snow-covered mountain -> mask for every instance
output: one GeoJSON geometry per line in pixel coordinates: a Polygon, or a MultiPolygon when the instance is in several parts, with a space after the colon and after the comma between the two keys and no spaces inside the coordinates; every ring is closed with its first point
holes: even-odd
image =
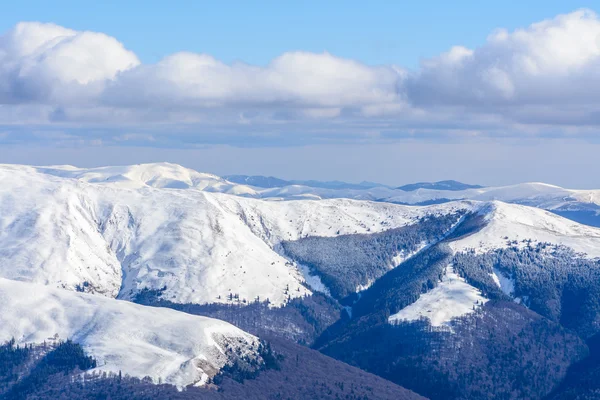
{"type": "Polygon", "coordinates": [[[36,167],[37,172],[59,177],[72,178],[90,183],[103,184],[114,187],[133,188],[147,187],[188,189],[231,194],[246,197],[279,200],[318,199],[343,198],[361,200],[381,201],[413,205],[439,203],[455,200],[499,201],[527,205],[560,212],[578,211],[595,212],[600,211],[600,190],[577,190],[536,182],[497,187],[479,187],[475,185],[453,185],[448,183],[407,185],[395,189],[387,186],[370,183],[348,184],[341,182],[322,182],[318,185],[313,181],[288,181],[272,178],[232,175],[232,181],[210,174],[202,173],[174,164],[162,163],[115,167],[79,168],[68,166],[36,167]],[[258,186],[251,186],[258,179],[258,186]]]}
{"type": "Polygon", "coordinates": [[[138,378],[151,377],[156,383],[161,382],[172,384],[179,387],[204,384],[227,364],[231,365],[241,359],[255,360],[258,368],[263,362],[259,350],[259,339],[225,322],[209,318],[191,315],[163,308],[152,308],[99,296],[73,292],[30,283],[18,282],[0,278],[0,342],[3,343],[14,338],[18,344],[37,344],[47,341],[71,339],[79,344],[98,361],[97,370],[125,374],[138,378]]]}
{"type": "MultiPolygon", "coordinates": [[[[225,303],[235,296],[240,302],[269,299],[273,305],[279,305],[289,297],[300,297],[311,292],[303,283],[305,279],[300,270],[277,251],[279,242],[309,236],[335,236],[347,234],[376,232],[413,223],[426,214],[465,207],[467,204],[451,204],[432,209],[338,199],[325,201],[272,202],[198,190],[174,190],[166,177],[131,167],[123,170],[136,172],[115,175],[128,176],[131,181],[99,179],[95,172],[67,169],[54,169],[17,166],[1,166],[0,173],[3,189],[0,194],[0,277],[38,283],[125,299],[130,299],[142,289],[164,289],[163,298],[180,303],[225,303]],[[163,182],[159,188],[141,182],[163,182]]],[[[173,176],[169,167],[165,176],[173,176]]]]}
{"type": "Polygon", "coordinates": [[[235,192],[248,192],[215,176],[197,173],[171,164],[151,164],[138,166],[99,168],[0,166],[0,176],[3,186],[0,196],[0,276],[9,279],[27,281],[130,300],[142,289],[163,290],[162,298],[179,303],[227,303],[234,300],[241,303],[269,299],[273,305],[280,305],[289,298],[301,297],[312,292],[305,284],[310,272],[292,262],[282,250],[280,244],[308,237],[334,237],[356,234],[372,234],[415,224],[424,216],[450,214],[460,210],[485,213],[489,221],[482,231],[453,244],[464,247],[502,246],[509,240],[530,239],[568,245],[577,251],[594,256],[600,255],[600,235],[597,229],[584,226],[535,208],[499,203],[461,201],[423,207],[345,199],[289,201],[269,201],[209,191],[214,189],[233,188],[235,192]]]}
{"type": "Polygon", "coordinates": [[[202,173],[172,163],[156,163],[154,164],[142,164],[126,166],[88,168],[88,169],[69,166],[35,167],[36,172],[58,177],[76,179],[81,181],[114,187],[127,188],[133,189],[147,187],[181,189],[191,188],[211,192],[217,192],[241,195],[250,195],[255,196],[256,194],[251,188],[245,185],[238,185],[212,174],[202,173]]]}
{"type": "MultiPolygon", "coordinates": [[[[542,209],[561,209],[577,204],[596,205],[595,191],[572,191],[545,184],[526,184],[503,188],[481,188],[458,191],[417,190],[409,192],[382,187],[366,189],[327,189],[295,185],[268,189],[239,184],[171,164],[152,164],[84,169],[66,166],[42,167],[0,165],[0,340],[14,337],[23,342],[38,342],[52,336],[74,339],[102,363],[99,367],[113,371],[120,369],[136,376],[148,376],[179,385],[202,382],[242,354],[258,360],[257,338],[222,322],[163,309],[141,307],[130,300],[226,319],[251,332],[268,332],[309,342],[321,334],[340,347],[330,353],[344,359],[346,339],[373,330],[406,329],[405,322],[448,328],[475,315],[491,315],[488,329],[494,332],[505,314],[525,331],[541,316],[588,336],[600,326],[600,314],[586,296],[594,294],[600,245],[600,229],[578,223],[542,209]],[[568,315],[573,302],[570,295],[586,304],[585,313],[568,315]],[[233,353],[223,351],[221,343],[240,345],[233,353]],[[337,331],[323,333],[333,323],[344,325],[337,331]]],[[[575,345],[563,359],[574,360],[580,350],[575,345]]],[[[566,340],[560,330],[553,331],[557,341],[566,340]]],[[[369,351],[358,338],[354,343],[369,351]]]]}
{"type": "Polygon", "coordinates": [[[585,254],[586,257],[595,258],[600,257],[600,229],[581,224],[542,209],[497,201],[488,202],[480,210],[485,219],[485,224],[479,231],[451,243],[453,251],[463,251],[471,249],[481,253],[510,246],[519,246],[523,247],[525,243],[534,242],[544,242],[568,247],[579,253],[585,254]]]}
{"type": "MultiPolygon", "coordinates": [[[[367,289],[386,273],[395,268],[400,270],[412,258],[427,252],[430,247],[440,244],[447,246],[449,251],[448,258],[460,254],[487,254],[508,249],[531,249],[539,245],[569,248],[579,259],[594,260],[600,258],[600,229],[578,223],[542,209],[497,201],[487,202],[467,202],[463,201],[425,207],[407,207],[411,209],[426,209],[451,216],[453,212],[466,213],[457,223],[450,221],[452,228],[446,230],[444,234],[434,234],[429,241],[421,242],[424,233],[431,230],[422,220],[416,225],[422,229],[412,231],[391,229],[374,235],[349,235],[331,238],[302,238],[294,242],[284,244],[287,254],[303,263],[310,265],[325,278],[324,282],[334,288],[333,295],[348,292],[336,289],[346,284],[357,285],[360,291],[367,289]],[[455,205],[455,209],[448,209],[449,205],[455,205]],[[357,270],[362,273],[357,277],[357,270]]],[[[447,325],[455,318],[469,313],[487,301],[469,282],[457,279],[445,279],[432,291],[423,295],[407,310],[403,310],[390,318],[391,322],[405,319],[409,320],[421,317],[430,318],[435,325],[447,325]]],[[[492,278],[502,290],[511,281],[499,272],[492,278]]],[[[440,270],[442,276],[456,276],[449,258],[447,262],[440,270]]],[[[433,221],[433,226],[438,228],[446,222],[440,219],[433,221]]]]}
{"type": "Polygon", "coordinates": [[[295,185],[327,189],[367,189],[375,187],[388,187],[378,183],[364,181],[357,184],[340,181],[327,181],[305,180],[283,180],[275,177],[255,175],[251,176],[247,175],[228,175],[223,177],[231,182],[262,188],[275,188],[295,185]]]}

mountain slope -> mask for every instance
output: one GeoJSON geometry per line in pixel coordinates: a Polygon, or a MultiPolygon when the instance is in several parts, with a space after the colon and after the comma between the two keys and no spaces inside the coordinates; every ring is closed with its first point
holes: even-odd
{"type": "Polygon", "coordinates": [[[451,243],[451,247],[456,251],[463,251],[467,249],[474,249],[478,252],[485,252],[493,249],[504,248],[514,245],[522,247],[531,240],[533,242],[545,242],[567,246],[577,252],[585,254],[589,257],[599,257],[600,229],[583,225],[538,208],[493,201],[481,210],[485,215],[485,226],[478,232],[451,243]]]}
{"type": "Polygon", "coordinates": [[[469,212],[452,232],[433,245],[424,248],[378,279],[355,300],[348,314],[325,331],[314,345],[326,354],[370,371],[429,397],[439,399],[540,398],[552,391],[566,375],[569,366],[586,356],[587,350],[583,340],[600,332],[600,265],[597,247],[599,229],[580,225],[543,210],[498,202],[482,203],[478,210],[469,212]]]}
{"type": "MultiPolygon", "coordinates": [[[[146,297],[147,303],[225,319],[256,333],[268,333],[310,344],[323,332],[315,343],[325,353],[436,398],[489,398],[490,392],[499,397],[537,398],[552,391],[565,375],[568,367],[586,355],[584,340],[600,331],[600,230],[576,223],[541,209],[493,200],[498,196],[520,203],[523,198],[551,208],[564,189],[541,184],[522,185],[516,188],[470,189],[471,195],[486,201],[464,200],[428,206],[416,206],[346,199],[277,201],[318,193],[300,186],[251,191],[215,177],[165,164],[80,170],[69,167],[0,166],[3,189],[0,193],[0,277],[21,281],[24,289],[33,282],[56,288],[48,301],[40,298],[23,309],[8,301],[8,305],[23,313],[26,324],[11,327],[17,336],[27,334],[28,321],[50,318],[49,328],[40,327],[41,336],[69,326],[81,337],[104,332],[92,321],[121,329],[111,318],[123,307],[139,307],[113,298],[137,301],[146,297]],[[81,301],[105,302],[91,314],[81,301]],[[63,315],[70,324],[53,321],[63,315]],[[27,314],[38,307],[43,315],[27,314]],[[74,291],[92,292],[93,298],[74,291]]],[[[135,309],[127,312],[144,329],[172,335],[169,325],[147,328],[144,318],[172,318],[135,309]]],[[[162,370],[175,381],[185,375],[175,363],[162,370]]],[[[367,196],[395,192],[387,187],[352,192],[367,196]]],[[[421,189],[404,194],[412,200],[427,198],[432,191],[421,189]]],[[[168,336],[165,343],[176,359],[182,350],[172,347],[168,336]]],[[[149,359],[163,353],[163,344],[152,348],[149,359]]],[[[348,191],[317,189],[335,197],[348,191]]],[[[16,312],[7,316],[18,322],[16,312]]],[[[141,334],[144,341],[157,339],[141,334]]],[[[200,374],[190,381],[206,379],[200,374]]]]}
{"type": "Polygon", "coordinates": [[[337,236],[346,234],[379,232],[416,223],[420,217],[433,213],[442,213],[470,206],[465,204],[447,205],[436,208],[417,208],[381,203],[369,203],[340,199],[324,201],[272,202],[203,191],[148,187],[125,187],[120,183],[93,182],[50,174],[32,167],[4,166],[0,170],[3,187],[0,196],[0,276],[131,300],[142,289],[164,290],[162,296],[168,300],[181,303],[246,302],[269,299],[273,305],[281,305],[290,297],[301,297],[312,292],[304,286],[305,278],[302,270],[278,253],[278,245],[285,240],[295,240],[307,236],[337,236]]]}
{"type": "MultiPolygon", "coordinates": [[[[444,232],[432,230],[433,236],[410,236],[410,247],[399,242],[384,250],[381,244],[396,235],[394,230],[415,226],[417,231],[425,227],[422,218],[439,218],[466,211],[483,213],[489,220],[482,232],[451,243],[454,249],[507,247],[509,241],[535,240],[568,246],[591,257],[600,255],[600,235],[598,230],[580,225],[538,209],[500,203],[457,202],[425,207],[419,207],[338,199],[323,201],[268,201],[197,190],[184,190],[135,184],[131,187],[90,178],[92,172],[76,171],[77,177],[61,176],[68,168],[53,170],[51,175],[46,169],[18,166],[2,166],[0,173],[4,188],[0,195],[0,276],[126,299],[131,299],[143,289],[162,290],[163,299],[179,303],[242,303],[269,299],[273,305],[281,305],[289,299],[311,294],[306,282],[314,289],[327,291],[318,280],[323,277],[324,266],[331,267],[332,250],[348,248],[341,241],[352,241],[352,250],[372,249],[360,256],[375,260],[375,264],[361,263],[369,269],[352,282],[343,280],[344,268],[356,270],[343,258],[351,253],[342,250],[335,258],[340,274],[335,279],[355,286],[343,289],[344,295],[366,285],[381,275],[370,272],[377,268],[385,272],[421,246],[425,246],[444,232]],[[318,249],[309,253],[311,258],[300,256],[304,249],[318,249]],[[295,265],[288,257],[308,265],[295,265]],[[362,239],[351,235],[365,235],[362,239]]],[[[122,168],[136,172],[126,176],[138,176],[162,166],[122,168]]],[[[154,183],[167,179],[151,175],[154,183]]]]}
{"type": "Polygon", "coordinates": [[[397,400],[424,399],[418,395],[381,378],[340,362],[308,348],[275,338],[269,338],[271,352],[270,367],[255,373],[226,369],[213,378],[213,384],[197,387],[186,387],[182,391],[171,385],[151,383],[146,379],[133,378],[125,375],[107,375],[87,370],[94,364],[76,344],[69,342],[48,346],[18,347],[10,343],[0,347],[0,372],[9,371],[6,375],[0,375],[0,397],[7,400],[32,399],[54,399],[58,398],[81,399],[95,398],[119,400],[190,399],[220,400],[247,399],[332,399],[363,400],[367,398],[397,400]],[[81,374],[81,369],[86,370],[86,374],[81,374]]]}
{"type": "Polygon", "coordinates": [[[256,195],[252,189],[243,185],[237,185],[213,174],[202,173],[172,163],[156,163],[152,164],[140,164],[128,166],[116,166],[92,168],[80,168],[69,166],[35,167],[36,172],[58,177],[74,179],[86,182],[116,187],[136,189],[146,187],[178,189],[186,189],[190,188],[212,192],[218,192],[242,195],[256,195]]]}
{"type": "Polygon", "coordinates": [[[259,353],[259,339],[227,323],[218,320],[186,314],[167,309],[157,309],[106,298],[102,296],[84,294],[27,283],[0,279],[0,342],[5,342],[13,338],[19,343],[40,343],[44,341],[68,338],[82,345],[85,350],[98,361],[98,370],[116,373],[121,371],[132,376],[142,378],[149,375],[155,382],[161,381],[182,387],[192,384],[203,384],[226,365],[245,359],[254,361],[258,367],[263,361],[259,353]]]}

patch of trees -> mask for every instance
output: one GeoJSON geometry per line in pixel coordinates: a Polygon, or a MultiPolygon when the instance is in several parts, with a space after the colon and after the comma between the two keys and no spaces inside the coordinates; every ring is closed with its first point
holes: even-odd
{"type": "Polygon", "coordinates": [[[497,271],[514,282],[514,297],[520,298],[528,308],[568,328],[572,329],[585,338],[592,336],[600,331],[600,260],[588,259],[566,247],[526,240],[520,243],[513,243],[507,248],[480,254],[472,251],[456,254],[452,261],[456,271],[471,284],[481,290],[486,297],[497,299],[508,299],[492,278],[491,274],[497,271]]]}
{"type": "Polygon", "coordinates": [[[57,375],[67,375],[76,371],[85,371],[96,367],[96,361],[91,357],[87,356],[79,345],[69,340],[60,342],[49,350],[46,345],[38,348],[32,346],[18,347],[13,340],[2,346],[0,353],[0,364],[6,373],[2,378],[5,384],[2,398],[11,400],[26,399],[39,388],[44,386],[51,377],[57,375]],[[36,355],[44,354],[37,361],[36,355]],[[33,365],[28,366],[28,362],[33,365]]]}
{"type": "Polygon", "coordinates": [[[600,334],[597,334],[587,340],[587,343],[590,350],[589,356],[569,367],[567,375],[560,385],[551,394],[547,396],[546,400],[591,400],[600,398],[600,334]]]}
{"type": "Polygon", "coordinates": [[[569,366],[586,355],[587,349],[582,340],[559,325],[513,302],[490,301],[477,312],[453,321],[450,327],[444,329],[434,328],[425,320],[390,325],[384,320],[373,315],[364,316],[354,321],[336,337],[329,337],[326,343],[320,343],[320,350],[328,355],[376,374],[432,399],[515,399],[520,398],[539,399],[550,392],[564,377],[569,366]]]}
{"type": "Polygon", "coordinates": [[[290,299],[283,307],[269,307],[268,300],[255,302],[247,304],[180,304],[171,302],[160,298],[162,291],[144,289],[136,297],[134,301],[140,304],[159,307],[165,307],[192,314],[205,316],[224,320],[246,331],[261,337],[265,335],[274,335],[288,339],[298,343],[310,345],[324,330],[340,318],[342,308],[334,299],[319,293],[315,293],[311,296],[290,299]]]}
{"type": "Polygon", "coordinates": [[[223,381],[225,377],[231,378],[235,381],[242,383],[246,380],[251,379],[255,379],[262,371],[270,369],[280,370],[282,361],[284,357],[280,354],[274,353],[269,342],[261,341],[258,348],[258,353],[263,361],[261,365],[257,362],[257,358],[247,358],[235,359],[235,361],[222,367],[218,374],[211,379],[211,382],[216,385],[220,385],[223,381]]]}
{"type": "Polygon", "coordinates": [[[334,237],[308,237],[293,241],[282,242],[282,246],[286,255],[309,268],[312,274],[318,275],[333,297],[340,300],[356,292],[357,287],[366,285],[378,279],[394,267],[394,258],[400,255],[408,256],[421,249],[422,245],[435,243],[441,240],[450,233],[457,223],[466,215],[463,211],[444,215],[430,215],[422,218],[414,224],[378,233],[342,235],[334,237]]]}
{"type": "Polygon", "coordinates": [[[445,269],[451,257],[451,252],[448,246],[444,244],[438,244],[424,250],[402,264],[402,268],[396,268],[390,271],[378,280],[368,289],[361,293],[360,297],[352,307],[351,318],[342,318],[326,330],[315,342],[314,347],[319,348],[332,339],[338,338],[354,331],[361,331],[376,325],[387,326],[389,316],[396,313],[405,307],[413,303],[423,294],[437,286],[443,276],[445,269]]]}
{"type": "Polygon", "coordinates": [[[32,356],[33,351],[32,346],[20,346],[16,344],[14,338],[12,340],[0,346],[0,394],[5,393],[13,383],[17,381],[21,375],[25,374],[27,370],[27,362],[32,356]]]}
{"type": "MultiPolygon", "coordinates": [[[[260,350],[266,365],[271,366],[250,377],[232,367],[219,377],[219,385],[211,384],[204,387],[187,387],[180,390],[169,384],[154,384],[150,378],[139,379],[120,374],[101,372],[82,373],[80,366],[90,366],[88,358],[82,357],[80,350],[74,349],[72,343],[63,348],[42,365],[40,360],[45,360],[53,350],[45,346],[16,347],[13,343],[0,347],[0,364],[6,369],[15,370],[35,359],[36,368],[47,369],[47,364],[52,364],[54,369],[42,380],[37,380],[35,385],[28,384],[26,391],[20,390],[15,398],[33,400],[51,399],[132,400],[171,399],[175,400],[196,399],[225,400],[242,399],[348,399],[352,400],[381,399],[415,400],[420,397],[390,382],[334,360],[315,351],[275,337],[269,339],[274,345],[263,344],[260,350]],[[27,352],[27,357],[22,356],[23,351],[27,352]],[[32,357],[35,352],[39,357],[32,357]]],[[[18,378],[14,378],[12,384],[18,384],[18,378]]],[[[19,378],[27,381],[27,374],[19,378]]],[[[8,397],[0,395],[3,399],[8,397]]]]}
{"type": "Polygon", "coordinates": [[[436,287],[442,278],[451,255],[450,249],[444,244],[437,244],[417,254],[410,259],[403,263],[401,267],[391,270],[378,280],[367,290],[361,293],[360,299],[354,304],[352,313],[354,318],[373,313],[382,314],[385,319],[416,301],[422,294],[436,287]]]}

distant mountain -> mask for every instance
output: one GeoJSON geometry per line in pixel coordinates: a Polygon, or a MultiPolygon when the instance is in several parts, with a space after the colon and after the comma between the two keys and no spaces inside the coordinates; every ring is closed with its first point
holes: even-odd
{"type": "Polygon", "coordinates": [[[222,177],[230,182],[264,188],[280,188],[293,185],[298,185],[316,188],[329,189],[368,189],[376,187],[386,187],[385,185],[373,182],[364,181],[360,183],[356,184],[339,181],[296,180],[285,180],[274,177],[256,175],[252,176],[246,175],[229,175],[222,177]]]}
{"type": "Polygon", "coordinates": [[[460,191],[470,189],[475,189],[484,188],[484,186],[467,184],[453,180],[443,180],[445,181],[431,182],[419,182],[417,183],[404,185],[397,188],[397,189],[405,191],[414,191],[420,189],[440,190],[455,191],[460,191]]]}
{"type": "Polygon", "coordinates": [[[292,183],[294,184],[317,188],[330,189],[353,189],[357,190],[364,189],[370,189],[376,187],[388,187],[382,184],[372,182],[364,181],[357,184],[349,183],[341,181],[326,181],[304,180],[296,180],[292,183]]]}
{"type": "Polygon", "coordinates": [[[292,182],[269,176],[262,176],[254,175],[256,176],[242,175],[228,175],[223,178],[229,181],[235,183],[247,185],[263,188],[274,188],[288,186],[293,184],[292,182]]]}
{"type": "Polygon", "coordinates": [[[429,205],[467,199],[481,201],[496,200],[542,208],[583,224],[600,227],[600,190],[575,190],[538,182],[523,183],[500,187],[483,187],[476,185],[468,185],[454,181],[445,181],[434,183],[420,183],[393,188],[372,182],[363,182],[356,184],[337,181],[324,182],[308,180],[287,180],[271,177],[238,175],[230,176],[226,179],[210,174],[198,172],[175,164],[164,163],[125,166],[90,168],[79,168],[68,166],[38,167],[37,172],[60,178],[68,178],[99,185],[133,189],[145,188],[176,189],[230,194],[238,196],[267,199],[290,200],[309,199],[313,200],[342,198],[415,205],[429,205]],[[419,185],[423,187],[428,186],[428,190],[408,190],[419,185]],[[433,189],[430,185],[443,185],[438,189],[433,189]],[[462,190],[457,190],[461,187],[470,187],[462,190]]]}

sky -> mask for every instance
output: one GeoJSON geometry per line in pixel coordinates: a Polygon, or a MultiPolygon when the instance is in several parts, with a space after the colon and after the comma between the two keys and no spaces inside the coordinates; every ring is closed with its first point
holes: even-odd
{"type": "Polygon", "coordinates": [[[218,174],[261,174],[293,179],[337,179],[355,182],[365,180],[396,184],[425,180],[457,179],[490,186],[528,181],[542,181],[572,188],[600,188],[596,156],[600,148],[600,17],[600,2],[532,1],[525,2],[437,1],[402,2],[380,1],[126,1],[23,1],[4,5],[0,18],[0,162],[89,166],[167,161],[218,174]]]}

